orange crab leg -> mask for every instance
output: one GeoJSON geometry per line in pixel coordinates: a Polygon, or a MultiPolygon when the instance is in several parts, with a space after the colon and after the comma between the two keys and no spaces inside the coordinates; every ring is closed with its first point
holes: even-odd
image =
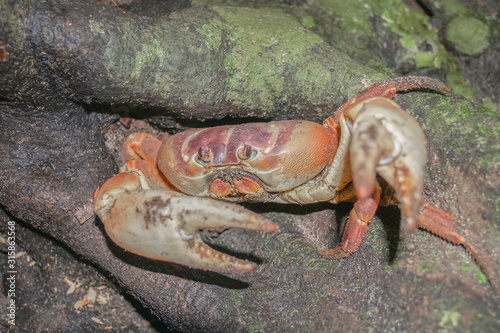
{"type": "Polygon", "coordinates": [[[338,108],[334,114],[333,117],[336,123],[339,123],[340,116],[351,106],[357,103],[359,103],[372,97],[384,97],[389,99],[393,99],[397,92],[398,92],[416,89],[431,89],[449,92],[450,90],[445,84],[438,80],[427,77],[411,76],[407,76],[405,77],[398,77],[381,81],[371,86],[338,108]]]}
{"type": "MultiPolygon", "coordinates": [[[[419,217],[418,226],[454,244],[464,246],[481,269],[488,279],[496,294],[500,294],[500,273],[496,270],[495,266],[487,256],[480,255],[474,246],[461,235],[455,226],[457,217],[441,209],[427,203],[424,203],[419,217]]],[[[341,242],[338,247],[331,249],[323,249],[317,250],[317,253],[330,259],[341,259],[357,251],[362,242],[366,232],[366,228],[369,222],[373,217],[380,201],[380,187],[375,187],[375,197],[356,201],[347,221],[341,242]]]]}
{"type": "Polygon", "coordinates": [[[127,137],[122,150],[122,158],[124,162],[135,159],[141,159],[151,163],[156,164],[158,152],[161,146],[162,142],[154,136],[150,134],[146,133],[135,133],[131,134],[127,137]]]}
{"type": "Polygon", "coordinates": [[[168,188],[172,190],[176,190],[175,188],[159,170],[157,164],[157,158],[158,152],[162,144],[162,142],[153,135],[146,133],[134,133],[127,137],[122,150],[122,159],[125,163],[125,165],[121,171],[140,170],[151,180],[158,185],[168,188]]]}
{"type": "Polygon", "coordinates": [[[480,255],[473,245],[462,236],[456,228],[455,225],[458,218],[451,214],[439,208],[424,202],[418,222],[418,226],[454,244],[459,244],[465,247],[472,257],[476,262],[488,279],[496,294],[500,294],[500,273],[494,268],[496,267],[487,256],[480,255]]]}
{"type": "Polygon", "coordinates": [[[317,250],[318,254],[329,257],[329,259],[341,259],[357,251],[365,236],[367,231],[367,225],[374,216],[379,204],[381,191],[380,187],[376,186],[374,190],[374,196],[366,199],[360,199],[356,201],[347,221],[344,230],[342,239],[339,246],[333,249],[325,249],[317,250]]]}

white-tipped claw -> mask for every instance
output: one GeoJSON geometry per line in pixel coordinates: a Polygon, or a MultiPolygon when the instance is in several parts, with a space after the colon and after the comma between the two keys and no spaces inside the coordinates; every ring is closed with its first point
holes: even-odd
{"type": "Polygon", "coordinates": [[[130,172],[122,173],[109,180],[98,192],[95,199],[95,211],[104,223],[106,231],[112,240],[121,247],[136,254],[157,260],[173,262],[199,269],[209,270],[224,273],[242,273],[251,271],[256,267],[255,263],[235,258],[215,250],[204,243],[199,234],[200,228],[236,227],[273,233],[277,227],[267,219],[240,206],[205,198],[191,197],[159,187],[151,183],[140,171],[135,170],[130,172]]]}
{"type": "Polygon", "coordinates": [[[382,177],[394,188],[396,197],[400,204],[404,224],[403,229],[410,231],[416,228],[422,199],[423,185],[423,174],[426,158],[425,137],[419,125],[413,117],[406,112],[396,103],[383,97],[374,97],[355,105],[345,115],[354,120],[350,149],[350,159],[354,184],[358,198],[363,199],[369,197],[373,194],[377,173],[382,177]]]}

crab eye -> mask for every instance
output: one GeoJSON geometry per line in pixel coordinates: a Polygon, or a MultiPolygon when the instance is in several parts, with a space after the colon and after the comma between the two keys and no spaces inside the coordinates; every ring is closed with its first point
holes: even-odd
{"type": "Polygon", "coordinates": [[[197,153],[196,159],[200,164],[204,165],[211,162],[213,159],[213,153],[211,149],[207,147],[200,147],[197,153]]]}
{"type": "Polygon", "coordinates": [[[244,145],[238,149],[237,155],[239,159],[244,160],[248,160],[256,156],[257,152],[249,145],[244,145]]]}

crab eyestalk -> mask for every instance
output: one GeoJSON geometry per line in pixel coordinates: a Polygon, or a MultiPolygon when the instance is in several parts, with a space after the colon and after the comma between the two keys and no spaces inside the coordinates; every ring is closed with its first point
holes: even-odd
{"type": "Polygon", "coordinates": [[[201,228],[236,227],[267,232],[273,232],[278,228],[267,219],[240,206],[205,198],[189,197],[177,192],[159,188],[139,171],[134,171],[120,174],[110,179],[95,196],[95,212],[101,219],[110,238],[119,246],[133,253],[156,260],[169,261],[195,268],[224,273],[244,273],[252,270],[256,267],[255,263],[235,258],[215,250],[204,243],[199,234],[201,228]]]}
{"type": "Polygon", "coordinates": [[[355,105],[346,112],[346,116],[354,120],[350,150],[350,158],[355,189],[359,199],[364,199],[372,196],[377,173],[382,177],[394,188],[396,198],[400,205],[403,221],[403,230],[412,231],[417,227],[420,207],[422,203],[423,181],[423,175],[426,158],[425,136],[416,120],[393,101],[382,97],[374,97],[355,105]]]}

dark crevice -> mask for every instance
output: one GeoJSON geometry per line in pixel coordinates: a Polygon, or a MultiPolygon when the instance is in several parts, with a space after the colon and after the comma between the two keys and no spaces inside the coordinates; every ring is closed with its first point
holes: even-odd
{"type": "Polygon", "coordinates": [[[431,6],[429,6],[425,0],[415,0],[416,3],[421,9],[425,14],[426,15],[431,18],[435,15],[434,14],[431,8],[431,6]]]}

